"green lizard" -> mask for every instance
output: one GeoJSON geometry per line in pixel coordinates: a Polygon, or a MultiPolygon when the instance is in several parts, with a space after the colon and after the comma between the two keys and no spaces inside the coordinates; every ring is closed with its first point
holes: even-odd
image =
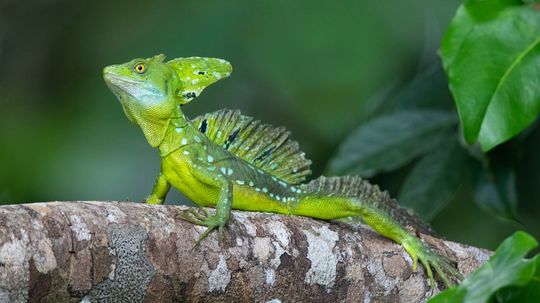
{"type": "Polygon", "coordinates": [[[286,130],[261,123],[241,114],[237,111],[221,110],[189,120],[183,113],[181,108],[198,96],[209,85],[230,75],[232,68],[227,61],[220,59],[196,57],[174,59],[166,62],[164,54],[146,59],[136,59],[124,64],[107,66],[104,70],[104,77],[107,84],[119,100],[129,120],[140,126],[147,140],[152,147],[158,148],[161,156],[161,169],[151,194],[145,202],[152,204],[162,204],[171,184],[200,206],[216,207],[215,215],[210,215],[206,211],[190,209],[182,214],[182,218],[192,223],[209,227],[200,237],[199,242],[215,228],[221,232],[231,217],[231,209],[267,212],[304,216],[326,220],[360,219],[382,235],[402,245],[413,260],[413,270],[416,271],[418,259],[423,265],[433,287],[435,283],[432,268],[447,286],[461,277],[458,271],[444,258],[431,249],[409,229],[425,233],[432,232],[428,226],[402,208],[385,192],[358,177],[320,177],[308,183],[302,183],[311,172],[309,168],[311,163],[299,149],[297,143],[291,140],[286,130]]]}

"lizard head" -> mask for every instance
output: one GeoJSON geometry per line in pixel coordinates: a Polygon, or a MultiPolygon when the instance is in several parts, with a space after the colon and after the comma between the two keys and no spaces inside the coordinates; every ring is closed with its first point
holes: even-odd
{"type": "Polygon", "coordinates": [[[151,58],[143,59],[139,58],[123,64],[107,66],[103,71],[105,81],[111,90],[121,103],[125,113],[129,120],[139,125],[151,146],[157,147],[164,138],[170,119],[175,116],[181,115],[180,106],[190,102],[200,94],[204,88],[217,81],[230,75],[232,68],[230,64],[224,60],[220,59],[195,57],[174,59],[164,63],[165,55],[158,55],[151,58]]]}

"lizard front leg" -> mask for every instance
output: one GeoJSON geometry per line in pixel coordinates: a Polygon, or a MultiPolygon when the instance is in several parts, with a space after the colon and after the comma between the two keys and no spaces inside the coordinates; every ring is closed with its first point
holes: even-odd
{"type": "Polygon", "coordinates": [[[163,203],[171,185],[170,184],[166,179],[162,171],[160,173],[156,179],[154,186],[150,195],[146,200],[147,205],[148,204],[163,204],[163,203]]]}
{"type": "MultiPolygon", "coordinates": [[[[231,182],[221,175],[218,175],[217,180],[220,187],[220,191],[218,200],[216,204],[216,211],[215,215],[210,215],[203,209],[197,209],[192,208],[181,213],[180,218],[191,223],[207,227],[207,229],[199,238],[195,244],[196,247],[210,232],[218,228],[220,240],[223,238],[223,229],[224,227],[230,219],[231,214],[232,202],[233,186],[231,182]]],[[[216,179],[212,179],[213,183],[215,183],[216,179]]]]}

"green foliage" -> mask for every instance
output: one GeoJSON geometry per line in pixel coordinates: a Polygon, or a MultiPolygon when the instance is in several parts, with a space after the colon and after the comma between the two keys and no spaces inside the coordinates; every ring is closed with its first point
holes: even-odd
{"type": "Polygon", "coordinates": [[[503,242],[489,261],[474,272],[459,285],[449,289],[441,293],[429,301],[431,303],[454,302],[472,303],[493,302],[493,298],[497,302],[501,303],[512,302],[540,302],[540,258],[540,254],[531,259],[524,259],[528,252],[537,246],[537,241],[531,236],[524,232],[517,232],[503,242]]]}
{"type": "Polygon", "coordinates": [[[453,114],[441,111],[415,110],[417,111],[402,111],[382,116],[369,121],[360,127],[345,139],[337,154],[331,161],[329,165],[330,170],[338,174],[357,174],[367,177],[372,176],[378,172],[388,171],[399,167],[431,149],[437,142],[446,129],[455,124],[456,120],[453,114]]]}
{"type": "Polygon", "coordinates": [[[483,150],[487,151],[513,137],[533,122],[540,111],[540,78],[538,74],[540,67],[540,11],[517,0],[469,0],[459,8],[444,37],[441,48],[441,55],[444,67],[448,75],[450,87],[455,99],[459,112],[465,138],[470,143],[479,142],[483,150]]]}
{"type": "Polygon", "coordinates": [[[464,152],[456,140],[447,140],[439,148],[423,157],[416,165],[406,179],[402,187],[398,196],[398,200],[403,206],[415,209],[417,214],[425,220],[430,220],[444,208],[452,199],[457,189],[461,184],[464,161],[465,157],[464,152]]]}
{"type": "Polygon", "coordinates": [[[336,155],[330,161],[329,172],[335,174],[358,174],[369,177],[410,167],[399,191],[398,199],[402,205],[411,208],[426,220],[431,220],[450,203],[458,189],[462,186],[473,189],[470,195],[481,208],[498,217],[517,221],[518,200],[515,162],[521,153],[519,144],[527,134],[486,154],[485,152],[515,136],[535,120],[540,110],[540,10],[533,4],[526,5],[516,0],[469,0],[460,6],[444,37],[441,48],[442,63],[449,80],[441,76],[441,69],[433,68],[428,72],[417,77],[396,94],[378,102],[374,107],[368,121],[362,124],[345,139],[336,155]],[[461,135],[453,121],[457,119],[456,114],[449,105],[454,101],[457,107],[465,140],[461,140],[461,135]],[[467,145],[464,141],[471,143],[478,141],[481,145],[467,145]]]}
{"type": "Polygon", "coordinates": [[[504,218],[515,219],[517,206],[517,196],[516,189],[515,172],[513,168],[500,162],[494,162],[491,169],[477,169],[476,172],[477,175],[474,181],[474,195],[477,202],[480,206],[491,212],[504,218]]]}

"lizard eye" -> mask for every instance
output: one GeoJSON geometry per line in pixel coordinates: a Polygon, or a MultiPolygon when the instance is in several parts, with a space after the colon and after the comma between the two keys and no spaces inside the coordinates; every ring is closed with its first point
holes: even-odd
{"type": "Polygon", "coordinates": [[[144,73],[146,70],[146,65],[142,63],[140,63],[134,66],[135,73],[136,72],[140,74],[144,73]]]}

